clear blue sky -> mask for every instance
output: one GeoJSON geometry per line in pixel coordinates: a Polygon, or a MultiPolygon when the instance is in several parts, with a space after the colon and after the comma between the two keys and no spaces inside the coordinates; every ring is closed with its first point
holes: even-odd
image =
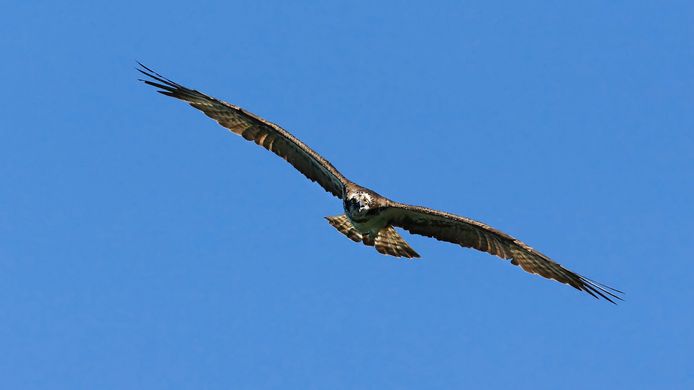
{"type": "Polygon", "coordinates": [[[694,246],[694,6],[684,1],[487,2],[157,2],[34,2],[6,3],[0,16],[1,75],[4,89],[0,103],[0,389],[50,389],[481,388],[694,388],[693,258],[694,246]],[[616,306],[524,272],[495,257],[417,236],[405,236],[424,259],[402,262],[345,239],[322,218],[342,212],[340,203],[275,156],[227,132],[200,113],[137,82],[136,59],[182,83],[244,107],[284,126],[326,157],[348,177],[398,201],[437,208],[478,219],[522,239],[573,270],[626,291],[626,302],[616,306]]]}

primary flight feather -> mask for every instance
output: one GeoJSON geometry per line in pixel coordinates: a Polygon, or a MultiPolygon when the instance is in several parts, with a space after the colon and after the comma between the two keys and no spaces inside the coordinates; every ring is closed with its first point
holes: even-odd
{"type": "Polygon", "coordinates": [[[348,180],[329,162],[298,139],[282,128],[239,107],[183,86],[164,77],[140,63],[139,71],[148,77],[140,80],[159,89],[159,93],[185,101],[234,133],[261,146],[286,160],[306,177],[322,186],[325,190],[343,200],[344,215],[325,217],[330,224],[353,241],[374,247],[380,253],[393,256],[411,258],[419,256],[396,231],[393,227],[399,227],[411,233],[425,236],[486,252],[504,259],[510,259],[512,264],[520,266],[524,270],[571,286],[597,298],[601,297],[613,303],[622,292],[591,280],[566,269],[543,254],[509,235],[477,221],[445,212],[395,202],[348,180]]]}

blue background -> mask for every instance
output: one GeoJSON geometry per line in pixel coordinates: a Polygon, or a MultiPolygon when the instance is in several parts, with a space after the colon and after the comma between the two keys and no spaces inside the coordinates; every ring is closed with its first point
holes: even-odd
{"type": "Polygon", "coordinates": [[[2,93],[0,97],[0,383],[1,389],[340,388],[694,388],[693,282],[694,108],[694,7],[686,1],[478,2],[80,2],[31,1],[6,4],[0,17],[2,93]],[[626,302],[615,306],[522,271],[492,256],[417,236],[405,237],[424,259],[401,262],[349,241],[329,226],[322,216],[341,214],[341,204],[275,156],[227,132],[185,104],[163,97],[136,80],[136,59],[182,83],[244,107],[284,126],[326,157],[348,177],[391,198],[473,217],[515,235],[573,270],[626,291],[626,302]]]}

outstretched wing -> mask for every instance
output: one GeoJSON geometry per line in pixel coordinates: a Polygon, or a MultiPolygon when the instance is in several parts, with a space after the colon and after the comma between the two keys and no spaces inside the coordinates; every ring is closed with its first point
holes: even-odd
{"type": "Polygon", "coordinates": [[[322,186],[326,191],[341,199],[346,185],[349,181],[325,159],[291,134],[277,125],[263,119],[239,107],[206,95],[198,91],[187,88],[164,77],[147,67],[139,63],[142,69],[136,69],[151,79],[143,80],[148,85],[160,88],[158,92],[187,102],[193,107],[201,111],[224,127],[248,140],[252,141],[286,160],[306,177],[322,186]]]}
{"type": "Polygon", "coordinates": [[[522,242],[504,233],[482,223],[463,217],[422,207],[393,203],[386,211],[390,224],[403,228],[411,233],[430,237],[486,252],[504,259],[511,259],[511,264],[518,265],[524,270],[574,287],[579,290],[584,291],[597,298],[601,297],[613,303],[613,299],[623,300],[617,294],[622,292],[591,280],[566,269],[543,254],[522,242]]]}

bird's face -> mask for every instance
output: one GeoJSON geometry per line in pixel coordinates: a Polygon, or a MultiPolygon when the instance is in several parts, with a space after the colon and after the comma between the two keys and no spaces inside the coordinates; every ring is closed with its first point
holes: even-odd
{"type": "Polygon", "coordinates": [[[352,215],[364,215],[370,210],[372,201],[372,197],[368,193],[364,192],[355,192],[348,195],[344,202],[345,211],[352,215]]]}

